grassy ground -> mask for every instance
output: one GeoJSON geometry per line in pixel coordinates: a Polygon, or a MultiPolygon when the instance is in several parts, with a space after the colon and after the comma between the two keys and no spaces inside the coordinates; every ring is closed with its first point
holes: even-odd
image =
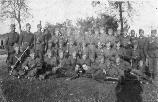
{"type": "MultiPolygon", "coordinates": [[[[2,102],[2,100],[9,102],[114,102],[116,101],[115,90],[114,92],[117,83],[113,83],[109,82],[100,83],[94,80],[85,78],[81,78],[70,81],[71,80],[64,80],[67,78],[60,78],[56,79],[52,77],[46,80],[41,81],[37,80],[32,80],[32,81],[25,79],[19,79],[21,80],[12,77],[8,77],[6,70],[6,66],[4,62],[2,60],[0,64],[1,65],[0,70],[0,78],[1,82],[0,97],[0,102],[2,102]],[[3,99],[5,98],[6,100],[3,99]]],[[[158,92],[158,91],[154,86],[149,84],[150,85],[143,85],[143,93],[142,95],[144,102],[157,102],[156,100],[158,92]]]]}

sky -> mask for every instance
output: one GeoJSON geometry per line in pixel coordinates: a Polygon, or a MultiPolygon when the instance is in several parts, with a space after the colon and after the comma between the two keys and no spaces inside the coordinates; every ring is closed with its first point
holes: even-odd
{"type": "MultiPolygon", "coordinates": [[[[53,24],[57,22],[61,22],[67,20],[65,19],[70,19],[74,21],[78,18],[84,18],[90,16],[97,16],[96,11],[103,8],[93,8],[91,5],[91,1],[93,0],[29,0],[28,5],[29,5],[31,9],[31,13],[33,14],[33,18],[29,19],[26,21],[22,23],[22,29],[26,28],[25,27],[25,25],[28,21],[32,26],[32,27],[31,31],[34,32],[36,31],[36,26],[39,22],[41,19],[43,27],[47,22],[48,22],[53,24]]],[[[129,20],[129,21],[131,28],[131,29],[135,29],[137,32],[139,28],[141,28],[145,29],[146,33],[150,33],[149,32],[151,28],[156,28],[157,30],[158,24],[158,19],[157,21],[158,15],[158,6],[158,0],[151,0],[149,1],[143,1],[145,2],[141,5],[133,5],[133,6],[137,13],[134,16],[132,21],[129,20]]],[[[11,22],[8,21],[4,22],[0,22],[0,35],[9,31],[9,26],[11,22]]],[[[140,1],[142,0],[138,0],[140,1]]]]}

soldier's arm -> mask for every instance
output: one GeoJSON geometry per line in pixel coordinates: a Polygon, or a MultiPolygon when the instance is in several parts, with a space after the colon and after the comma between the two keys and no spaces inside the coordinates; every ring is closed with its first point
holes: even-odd
{"type": "Polygon", "coordinates": [[[144,45],[144,49],[143,49],[146,56],[148,56],[148,52],[149,40],[147,38],[144,45]]]}

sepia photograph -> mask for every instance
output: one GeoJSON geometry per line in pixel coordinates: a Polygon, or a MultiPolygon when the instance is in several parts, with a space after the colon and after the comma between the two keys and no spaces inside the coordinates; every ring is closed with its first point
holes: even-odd
{"type": "Polygon", "coordinates": [[[0,102],[158,102],[158,22],[158,0],[0,0],[0,102]]]}

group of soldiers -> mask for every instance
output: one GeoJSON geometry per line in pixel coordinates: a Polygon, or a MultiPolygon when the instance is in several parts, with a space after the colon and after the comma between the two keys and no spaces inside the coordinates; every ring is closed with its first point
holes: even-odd
{"type": "Polygon", "coordinates": [[[88,29],[88,30],[84,32],[76,31],[71,32],[71,28],[61,29],[63,28],[55,28],[54,32],[50,32],[47,28],[42,31],[42,27],[39,23],[37,26],[37,30],[34,34],[30,32],[31,26],[28,22],[26,25],[26,31],[23,31],[20,35],[15,32],[15,25],[11,23],[11,32],[9,33],[5,43],[5,47],[8,53],[7,63],[8,65],[8,72],[13,75],[19,77],[24,77],[32,79],[33,78],[37,78],[44,79],[48,76],[53,74],[59,76],[57,77],[64,76],[74,78],[81,76],[90,77],[98,80],[103,79],[107,77],[119,77],[123,75],[125,70],[131,70],[138,73],[142,75],[147,75],[148,72],[151,78],[158,81],[158,64],[157,66],[158,60],[158,39],[156,36],[158,30],[151,30],[151,37],[144,37],[144,30],[142,29],[139,30],[139,37],[136,37],[135,31],[131,29],[130,35],[126,30],[121,34],[114,30],[110,27],[104,28],[106,27],[97,27],[92,29],[88,29]]]}

